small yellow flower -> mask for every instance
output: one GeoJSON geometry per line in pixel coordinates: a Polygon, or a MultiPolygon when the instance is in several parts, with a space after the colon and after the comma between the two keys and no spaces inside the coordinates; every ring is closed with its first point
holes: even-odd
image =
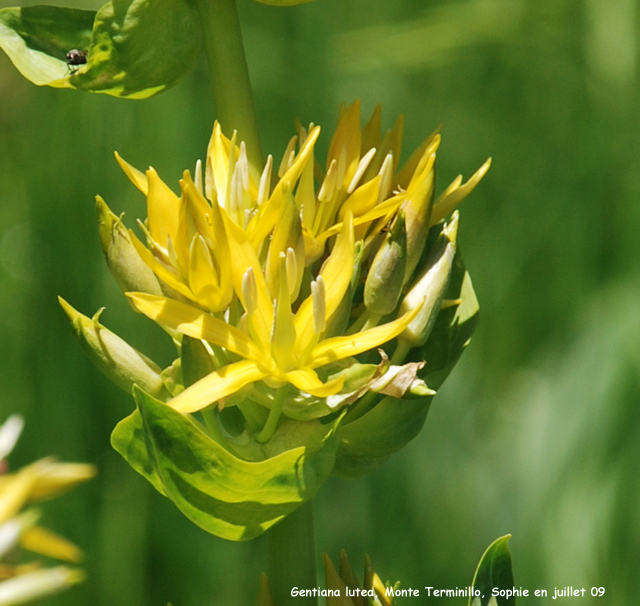
{"type": "Polygon", "coordinates": [[[83,557],[81,550],[68,540],[38,525],[40,514],[38,510],[24,508],[37,500],[51,498],[94,476],[96,471],[92,465],[58,463],[51,459],[40,460],[14,473],[3,473],[5,466],[5,458],[11,451],[23,427],[22,419],[15,415],[8,418],[0,428],[0,604],[22,604],[60,591],[83,580],[85,574],[80,570],[63,566],[42,569],[39,564],[15,564],[13,553],[17,547],[45,556],[72,563],[78,563],[83,557]],[[10,553],[12,557],[3,562],[4,557],[10,553]]]}

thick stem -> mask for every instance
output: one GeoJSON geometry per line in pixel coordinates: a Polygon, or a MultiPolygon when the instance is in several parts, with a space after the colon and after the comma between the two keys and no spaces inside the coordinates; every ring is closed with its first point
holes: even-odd
{"type": "Polygon", "coordinates": [[[267,546],[268,576],[274,599],[274,603],[278,606],[318,606],[318,600],[315,596],[307,597],[292,596],[291,592],[294,587],[301,589],[314,589],[317,585],[315,558],[315,548],[312,500],[304,504],[267,532],[267,546]]]}
{"type": "Polygon", "coordinates": [[[249,162],[259,174],[262,169],[263,161],[255,108],[244,49],[237,8],[236,0],[196,0],[202,21],[203,38],[210,69],[213,94],[218,119],[225,134],[230,137],[233,130],[238,130],[238,141],[245,141],[249,162]]]}

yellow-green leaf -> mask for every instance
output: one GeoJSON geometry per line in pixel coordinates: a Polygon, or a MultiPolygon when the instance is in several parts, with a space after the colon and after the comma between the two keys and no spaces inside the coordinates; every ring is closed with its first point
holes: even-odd
{"type": "Polygon", "coordinates": [[[322,440],[313,445],[289,447],[285,438],[283,443],[288,449],[263,460],[253,462],[242,459],[232,453],[228,444],[224,446],[211,437],[189,416],[177,412],[169,406],[134,388],[134,395],[143,420],[145,439],[150,459],[167,495],[186,516],[206,531],[229,540],[248,540],[262,533],[314,495],[329,475],[333,466],[337,443],[335,425],[327,425],[322,440]]]}
{"type": "Polygon", "coordinates": [[[96,12],[46,6],[3,9],[0,13],[0,45],[22,74],[35,84],[105,93],[115,96],[136,99],[146,98],[173,86],[193,64],[200,49],[200,29],[195,7],[187,0],[113,0],[96,12]],[[74,49],[86,55],[86,64],[69,66],[65,54],[74,49]]]}

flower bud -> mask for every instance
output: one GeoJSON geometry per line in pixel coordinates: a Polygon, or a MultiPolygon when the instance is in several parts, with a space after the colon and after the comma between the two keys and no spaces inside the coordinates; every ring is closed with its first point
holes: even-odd
{"type": "Polygon", "coordinates": [[[386,238],[378,250],[369,270],[365,283],[364,294],[364,301],[367,308],[371,313],[381,316],[391,313],[395,308],[401,293],[404,280],[406,259],[406,247],[407,241],[405,227],[405,216],[403,211],[399,211],[386,238]]]}
{"type": "Polygon", "coordinates": [[[458,213],[455,212],[449,224],[445,225],[440,236],[436,242],[434,249],[427,257],[426,266],[400,306],[399,316],[422,305],[417,315],[399,337],[399,347],[415,347],[423,345],[427,340],[432,329],[440,308],[449,282],[456,248],[458,220],[458,213]]]}
{"type": "Polygon", "coordinates": [[[101,310],[91,319],[76,310],[59,296],[59,301],[69,319],[71,327],[83,348],[98,369],[102,371],[110,380],[130,394],[134,383],[148,393],[158,396],[166,395],[162,379],[160,375],[161,369],[154,362],[132,347],[119,337],[100,324],[98,320],[101,310]]]}
{"type": "Polygon", "coordinates": [[[120,219],[109,208],[101,197],[97,195],[96,200],[100,238],[104,255],[110,271],[123,292],[144,292],[150,294],[163,295],[162,291],[153,271],[146,265],[131,242],[130,235],[120,219]]]}

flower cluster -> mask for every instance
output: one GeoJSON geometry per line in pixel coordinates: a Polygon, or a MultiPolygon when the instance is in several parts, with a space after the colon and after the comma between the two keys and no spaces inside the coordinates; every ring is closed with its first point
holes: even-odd
{"type": "MultiPolygon", "coordinates": [[[[445,342],[441,360],[428,360],[445,375],[459,356],[469,335],[460,342],[447,331],[475,313],[473,290],[457,253],[458,214],[443,222],[488,171],[489,160],[463,186],[461,176],[435,198],[435,163],[441,135],[431,134],[401,167],[402,118],[383,138],[379,106],[363,128],[360,121],[360,102],[342,108],[323,169],[314,154],[321,127],[298,125],[298,134],[291,139],[274,176],[274,161],[270,155],[263,167],[252,166],[243,143],[227,138],[216,122],[204,166],[198,162],[193,176],[185,170],[176,195],[151,167],[144,174],[116,155],[119,164],[133,183],[147,197],[147,221],[139,223],[145,238],[141,240],[98,198],[100,236],[108,266],[135,309],[162,326],[175,340],[180,358],[164,371],[100,324],[97,315],[91,320],[61,301],[84,348],[103,371],[125,390],[134,392],[142,418],[121,429],[113,442],[133,466],[165,493],[171,482],[157,455],[130,446],[136,434],[146,433],[145,449],[152,445],[150,409],[171,416],[173,426],[184,421],[184,416],[201,412],[206,428],[194,416],[186,416],[227,452],[245,461],[263,461],[285,453],[285,447],[310,447],[320,453],[326,442],[338,442],[324,472],[359,475],[395,451],[416,434],[406,427],[400,437],[385,437],[374,447],[366,444],[376,432],[365,425],[372,422],[384,429],[394,426],[389,418],[419,417],[414,425],[420,426],[433,393],[424,381],[425,348],[439,318],[442,326],[437,339],[445,342]],[[415,400],[398,415],[391,409],[400,398],[415,400]],[[362,427],[346,441],[342,429],[362,427]],[[148,405],[152,398],[166,407],[148,405]]],[[[168,442],[167,435],[155,435],[158,449],[168,442]]]]}
{"type": "Polygon", "coordinates": [[[36,562],[25,563],[20,561],[19,550],[26,550],[40,555],[75,564],[83,558],[80,549],[66,539],[38,525],[41,513],[35,508],[23,509],[32,502],[55,497],[77,484],[93,477],[95,470],[91,465],[58,463],[50,459],[38,461],[14,473],[8,473],[8,464],[6,460],[21,433],[23,422],[19,416],[15,415],[8,418],[0,428],[0,605],[23,604],[58,592],[83,580],[84,574],[80,570],[63,565],[45,568],[36,562]]]}

